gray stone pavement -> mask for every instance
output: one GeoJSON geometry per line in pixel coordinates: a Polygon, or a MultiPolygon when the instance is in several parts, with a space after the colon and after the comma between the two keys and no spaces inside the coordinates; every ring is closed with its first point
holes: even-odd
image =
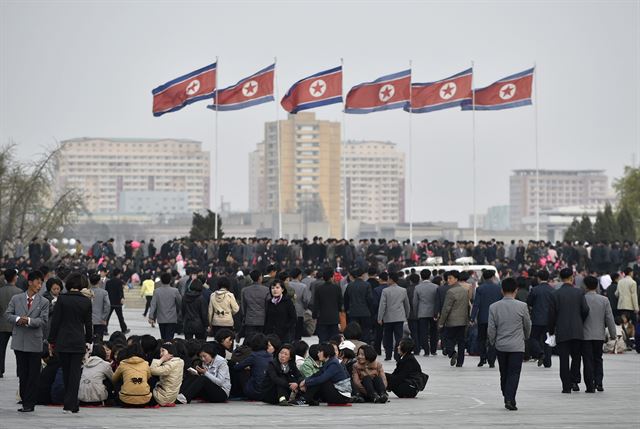
{"type": "MultiPolygon", "coordinates": [[[[417,358],[425,371],[430,377],[427,387],[416,399],[399,399],[392,396],[388,404],[356,404],[350,407],[279,407],[259,403],[231,402],[224,404],[193,404],[157,409],[84,408],[76,415],[64,415],[60,407],[37,407],[34,413],[27,415],[18,414],[15,398],[18,383],[15,374],[15,360],[12,352],[8,351],[5,378],[0,380],[0,428],[114,428],[118,429],[160,427],[198,428],[223,427],[321,427],[326,428],[343,426],[392,427],[521,427],[552,428],[613,427],[640,428],[640,355],[634,352],[605,356],[605,393],[586,394],[581,384],[582,391],[569,395],[561,394],[557,356],[551,369],[538,368],[534,362],[524,364],[517,400],[519,410],[514,412],[505,411],[499,389],[498,369],[477,368],[478,357],[467,357],[464,368],[450,367],[448,359],[442,356],[417,358]]],[[[138,309],[125,309],[125,318],[134,334],[150,333],[159,336],[159,329],[151,329],[138,309]]],[[[117,317],[111,320],[111,330],[117,329],[117,317]]],[[[385,362],[385,369],[391,371],[395,365],[385,362]]]]}

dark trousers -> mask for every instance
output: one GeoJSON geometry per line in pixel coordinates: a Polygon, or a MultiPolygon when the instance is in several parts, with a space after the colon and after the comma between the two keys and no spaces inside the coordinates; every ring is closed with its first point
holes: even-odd
{"type": "Polygon", "coordinates": [[[448,356],[450,353],[448,347],[449,347],[448,334],[447,329],[446,327],[442,327],[439,332],[439,335],[441,343],[441,347],[443,354],[448,356]]]}
{"type": "Polygon", "coordinates": [[[102,342],[103,340],[104,335],[106,331],[106,325],[98,324],[100,325],[93,325],[93,336],[94,342],[102,342]]]}
{"type": "Polygon", "coordinates": [[[496,360],[496,352],[495,347],[488,343],[487,338],[488,323],[482,323],[478,325],[478,340],[480,355],[480,362],[487,362],[491,365],[494,365],[496,360]]]}
{"type": "Polygon", "coordinates": [[[380,355],[382,354],[382,349],[381,351],[382,346],[383,334],[383,326],[378,324],[376,320],[374,327],[374,348],[376,352],[380,355]]]}
{"type": "Polygon", "coordinates": [[[438,335],[437,324],[433,317],[428,317],[424,318],[418,318],[418,343],[420,347],[425,351],[425,355],[430,353],[435,354],[437,350],[438,335]]]}
{"type": "Polygon", "coordinates": [[[447,349],[449,358],[452,357],[455,350],[457,344],[457,366],[462,366],[464,362],[465,346],[465,336],[466,326],[456,326],[454,327],[446,327],[446,340],[448,343],[447,349]]]}
{"type": "Polygon", "coordinates": [[[160,323],[159,326],[161,339],[165,341],[169,341],[173,340],[175,333],[177,325],[176,323],[160,323]]]}
{"type": "Polygon", "coordinates": [[[372,340],[371,327],[371,317],[348,317],[347,319],[348,323],[356,322],[361,326],[362,334],[360,340],[365,343],[369,344],[372,340]]]}
{"type": "Polygon", "coordinates": [[[385,394],[386,390],[384,383],[381,377],[377,376],[374,377],[366,376],[361,380],[361,382],[366,391],[365,399],[372,402],[376,395],[381,395],[385,394]]]}
{"type": "Polygon", "coordinates": [[[601,386],[603,382],[603,341],[597,340],[584,340],[582,343],[582,354],[584,373],[584,381],[587,389],[592,390],[597,386],[601,386]]]}
{"type": "Polygon", "coordinates": [[[15,350],[17,368],[17,372],[19,380],[19,392],[23,408],[33,408],[36,404],[36,400],[38,389],[41,366],[41,356],[42,352],[24,352],[15,350]]]}
{"type": "Polygon", "coordinates": [[[11,336],[11,332],[0,332],[0,375],[4,374],[5,370],[6,351],[9,340],[11,336]]]}
{"type": "Polygon", "coordinates": [[[338,325],[336,324],[318,324],[316,328],[316,332],[320,343],[328,341],[334,336],[339,334],[338,325]]]}
{"type": "Polygon", "coordinates": [[[189,375],[185,379],[181,388],[183,394],[189,403],[194,397],[203,397],[207,402],[218,403],[225,402],[227,399],[227,395],[224,390],[206,377],[202,376],[189,375]]]}
{"type": "Polygon", "coordinates": [[[411,319],[409,320],[408,321],[408,325],[410,333],[411,338],[414,343],[414,351],[413,349],[414,354],[419,354],[420,350],[420,343],[418,335],[418,320],[416,319],[411,319]]]}
{"type": "Polygon", "coordinates": [[[64,395],[64,410],[77,411],[79,407],[78,393],[82,370],[82,360],[84,356],[84,353],[69,353],[61,352],[58,353],[61,365],[65,392],[64,395]]]}
{"type": "Polygon", "coordinates": [[[244,336],[246,340],[248,340],[252,338],[255,334],[260,333],[264,333],[264,326],[252,326],[246,325],[244,329],[245,330],[245,334],[244,336]]]}
{"type": "Polygon", "coordinates": [[[124,332],[123,333],[127,331],[127,326],[124,320],[122,309],[122,305],[116,306],[112,305],[106,322],[107,322],[106,326],[108,327],[111,315],[115,311],[119,321],[121,332],[124,332]]]}
{"type": "Polygon", "coordinates": [[[296,322],[295,330],[294,334],[294,338],[296,341],[301,340],[302,337],[304,332],[304,317],[297,317],[296,322]]]}
{"type": "Polygon", "coordinates": [[[580,372],[581,356],[581,340],[575,340],[575,339],[557,343],[557,350],[559,355],[560,369],[560,375],[563,390],[570,390],[573,383],[580,383],[581,376],[580,372]],[[571,357],[571,362],[569,365],[569,357],[571,357]]]}
{"type": "Polygon", "coordinates": [[[392,356],[398,357],[397,347],[403,335],[403,322],[391,322],[383,324],[384,335],[383,336],[383,340],[385,352],[385,359],[391,359],[392,356]]]}
{"type": "Polygon", "coordinates": [[[388,390],[392,391],[397,397],[402,398],[413,398],[417,396],[418,390],[413,383],[411,384],[405,380],[398,379],[397,377],[390,373],[385,373],[387,381],[388,390]]]}
{"type": "Polygon", "coordinates": [[[305,397],[307,401],[322,401],[327,403],[336,404],[344,404],[349,402],[351,399],[339,393],[331,381],[326,381],[319,385],[308,387],[305,397]]]}
{"type": "Polygon", "coordinates": [[[542,357],[544,365],[547,368],[551,367],[551,361],[552,351],[550,346],[545,343],[546,337],[547,327],[539,325],[533,325],[531,330],[530,339],[530,346],[531,356],[538,359],[542,357]]]}
{"type": "Polygon", "coordinates": [[[278,385],[274,385],[263,393],[263,402],[271,404],[279,404],[280,398],[284,397],[287,401],[290,399],[292,392],[288,387],[278,385]]]}
{"type": "Polygon", "coordinates": [[[189,333],[185,332],[184,334],[185,340],[189,340],[194,338],[194,337],[199,340],[206,340],[207,334],[206,336],[206,331],[201,331],[203,332],[195,333],[189,333]]]}
{"type": "Polygon", "coordinates": [[[505,401],[510,401],[516,404],[516,394],[519,382],[522,366],[524,354],[523,352],[504,352],[497,350],[496,353],[499,366],[501,390],[505,401]]]}
{"type": "Polygon", "coordinates": [[[147,316],[148,311],[150,307],[151,299],[152,301],[152,296],[145,296],[145,301],[146,299],[145,306],[145,310],[144,308],[143,316],[147,316]]]}

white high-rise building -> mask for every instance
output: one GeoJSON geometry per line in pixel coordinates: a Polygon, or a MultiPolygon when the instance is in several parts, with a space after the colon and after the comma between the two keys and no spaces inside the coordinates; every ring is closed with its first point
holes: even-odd
{"type": "Polygon", "coordinates": [[[266,211],[266,192],[265,169],[265,146],[264,142],[256,144],[256,149],[249,153],[249,211],[253,213],[260,213],[266,211]]]}
{"type": "Polygon", "coordinates": [[[203,151],[201,142],[183,139],[135,139],[113,138],[78,138],[63,141],[56,156],[54,173],[57,193],[71,187],[82,192],[85,205],[89,213],[118,213],[132,210],[141,213],[188,213],[209,208],[210,160],[208,151],[203,151]]]}
{"type": "Polygon", "coordinates": [[[397,223],[404,222],[405,214],[405,154],[397,149],[396,144],[391,142],[371,141],[348,141],[343,143],[342,150],[341,168],[343,181],[341,187],[343,210],[345,201],[347,206],[346,215],[348,219],[374,224],[381,223],[397,223]]]}

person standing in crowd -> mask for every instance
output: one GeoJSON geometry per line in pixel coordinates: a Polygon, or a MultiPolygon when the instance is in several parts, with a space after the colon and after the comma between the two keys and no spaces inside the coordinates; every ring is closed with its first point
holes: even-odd
{"type": "Polygon", "coordinates": [[[49,347],[51,351],[56,353],[60,359],[65,389],[63,410],[67,412],[78,413],[79,409],[78,393],[82,369],[82,361],[85,354],[90,348],[93,338],[92,307],[91,300],[80,292],[88,287],[87,277],[77,271],[70,273],[66,280],[67,293],[60,296],[56,305],[56,309],[53,314],[49,338],[49,347]]]}
{"type": "Polygon", "coordinates": [[[415,287],[413,302],[415,313],[418,318],[418,350],[423,349],[425,356],[435,356],[437,353],[437,344],[438,340],[437,331],[437,323],[435,319],[437,308],[437,286],[430,281],[431,273],[430,269],[424,269],[420,271],[421,282],[415,287]]]}
{"type": "Polygon", "coordinates": [[[229,291],[230,285],[230,280],[226,277],[220,277],[217,284],[218,289],[211,295],[208,310],[209,323],[211,327],[211,333],[214,337],[218,329],[225,328],[233,329],[234,323],[233,317],[239,310],[239,306],[236,301],[235,296],[229,291]]]}
{"type": "Polygon", "coordinates": [[[450,366],[462,367],[464,362],[466,329],[469,323],[469,300],[467,290],[460,285],[458,281],[459,277],[459,271],[453,270],[446,273],[446,280],[450,288],[446,293],[441,315],[438,322],[440,328],[446,328],[446,341],[448,342],[447,351],[450,361],[450,366]],[[457,352],[455,347],[457,344],[457,352]]]}
{"type": "Polygon", "coordinates": [[[618,286],[618,282],[620,278],[620,274],[617,272],[610,273],[611,283],[605,291],[605,295],[606,295],[610,303],[614,318],[614,320],[619,317],[618,306],[618,298],[616,295],[617,288],[618,286]]]}
{"type": "Polygon", "coordinates": [[[563,285],[553,293],[549,313],[549,322],[548,331],[550,335],[555,335],[560,364],[560,376],[562,383],[562,393],[569,394],[573,391],[579,391],[581,352],[581,342],[584,337],[584,328],[583,323],[589,313],[589,309],[583,291],[573,286],[574,276],[572,268],[564,268],[559,272],[563,285]],[[571,356],[571,364],[569,365],[569,356],[571,356]]]}
{"type": "Polygon", "coordinates": [[[245,333],[245,338],[251,338],[255,333],[264,333],[264,328],[266,307],[266,303],[269,296],[269,290],[266,286],[262,285],[262,275],[259,270],[254,270],[250,272],[252,284],[242,289],[241,294],[241,308],[245,333]]]}
{"type": "Polygon", "coordinates": [[[109,324],[110,318],[114,311],[117,315],[121,331],[126,334],[130,332],[125,322],[122,310],[125,301],[123,288],[124,284],[121,278],[122,274],[121,269],[115,268],[112,273],[112,277],[106,282],[105,289],[108,292],[111,308],[106,323],[107,330],[109,324]]]}
{"type": "Polygon", "coordinates": [[[154,292],[155,287],[155,283],[151,277],[151,273],[146,273],[143,275],[143,279],[140,291],[140,295],[145,299],[145,306],[143,314],[143,318],[147,316],[148,312],[154,292]]]}
{"type": "Polygon", "coordinates": [[[527,303],[531,309],[532,326],[530,339],[531,355],[538,360],[538,367],[544,365],[545,368],[550,368],[552,364],[551,356],[552,352],[551,348],[546,342],[546,337],[548,322],[549,311],[553,294],[555,290],[548,282],[549,278],[549,272],[545,269],[538,271],[537,276],[540,283],[532,289],[527,298],[527,303]]]}
{"type": "Polygon", "coordinates": [[[286,293],[283,282],[278,278],[271,284],[270,291],[270,298],[267,302],[265,324],[265,334],[276,334],[283,343],[289,343],[295,331],[297,317],[295,307],[290,297],[286,293]]]}
{"type": "Polygon", "coordinates": [[[28,287],[26,292],[14,295],[11,299],[4,315],[7,322],[13,324],[11,347],[14,351],[16,356],[17,372],[19,380],[19,390],[22,406],[18,411],[25,413],[34,411],[36,403],[36,398],[41,367],[41,357],[43,349],[43,329],[47,326],[49,311],[49,301],[39,294],[43,279],[41,272],[32,270],[27,277],[28,287]]]}
{"type": "Polygon", "coordinates": [[[14,295],[22,294],[22,290],[16,286],[16,283],[18,274],[16,270],[11,267],[4,272],[5,285],[0,287],[0,317],[0,331],[0,378],[3,378],[5,370],[5,366],[6,350],[15,324],[14,320],[10,321],[6,320],[4,316],[11,299],[14,295]]]}
{"type": "Polygon", "coordinates": [[[304,329],[304,315],[307,308],[308,308],[311,294],[307,285],[301,281],[302,277],[302,271],[298,268],[294,268],[290,274],[289,288],[295,293],[293,298],[297,316],[294,334],[294,340],[301,340],[304,329]]]}
{"type": "Polygon", "coordinates": [[[344,296],[344,306],[348,323],[357,322],[360,326],[362,331],[361,340],[368,344],[371,340],[371,314],[370,310],[372,301],[372,292],[371,285],[363,279],[364,273],[361,268],[356,268],[350,273],[353,280],[347,285],[344,296]]]}
{"type": "Polygon", "coordinates": [[[502,293],[500,285],[494,282],[495,271],[491,270],[484,270],[482,276],[484,281],[476,290],[476,294],[471,313],[471,323],[478,323],[478,340],[480,352],[480,361],[477,366],[481,367],[488,363],[490,368],[495,368],[496,353],[492,343],[487,342],[487,338],[489,313],[489,309],[492,304],[502,299],[502,293]]]}
{"type": "Polygon", "coordinates": [[[320,342],[326,342],[338,333],[339,313],[343,304],[343,296],[339,285],[333,282],[333,269],[325,269],[322,274],[323,282],[314,289],[313,304],[313,318],[317,320],[317,326],[316,331],[320,342]]]}
{"type": "Polygon", "coordinates": [[[398,272],[391,272],[389,275],[389,285],[382,291],[378,313],[378,324],[383,326],[383,340],[385,352],[385,361],[391,360],[393,354],[398,359],[397,347],[403,335],[403,326],[409,315],[410,309],[410,305],[406,289],[400,287],[397,283],[400,277],[398,272]]]}
{"type": "Polygon", "coordinates": [[[621,315],[626,315],[628,320],[635,324],[637,316],[639,312],[638,295],[637,284],[632,276],[633,268],[628,267],[623,270],[624,277],[619,280],[617,289],[614,294],[618,297],[618,310],[621,315]]]}
{"type": "Polygon", "coordinates": [[[597,390],[601,392],[604,391],[603,384],[603,346],[605,338],[605,328],[608,329],[610,338],[616,338],[616,327],[611,307],[609,301],[606,297],[602,296],[597,293],[598,279],[592,276],[588,276],[584,278],[584,282],[586,289],[585,299],[589,308],[589,312],[587,317],[584,322],[582,348],[582,354],[584,373],[584,380],[587,393],[593,393],[597,390]]]}
{"type": "Polygon", "coordinates": [[[106,290],[102,289],[100,286],[100,276],[94,273],[89,276],[90,289],[93,293],[92,306],[92,317],[94,342],[102,340],[106,331],[106,323],[110,310],[110,305],[109,296],[106,290]]]}
{"type": "Polygon", "coordinates": [[[206,333],[208,325],[208,305],[203,296],[203,283],[199,281],[192,281],[182,300],[182,307],[181,311],[183,324],[184,335],[186,340],[194,338],[201,340],[206,340],[206,333]]]}
{"type": "Polygon", "coordinates": [[[149,311],[149,323],[153,325],[157,320],[159,327],[162,341],[171,341],[173,338],[177,329],[178,316],[181,308],[181,303],[182,299],[178,290],[171,286],[172,277],[170,273],[165,272],[160,275],[160,285],[154,291],[149,311]]]}
{"type": "Polygon", "coordinates": [[[488,341],[496,350],[500,373],[500,383],[506,409],[513,411],[517,410],[516,401],[516,394],[519,382],[525,349],[525,340],[530,337],[531,323],[527,304],[515,299],[517,287],[515,279],[506,277],[502,282],[503,299],[490,305],[489,310],[487,333],[488,341]]]}

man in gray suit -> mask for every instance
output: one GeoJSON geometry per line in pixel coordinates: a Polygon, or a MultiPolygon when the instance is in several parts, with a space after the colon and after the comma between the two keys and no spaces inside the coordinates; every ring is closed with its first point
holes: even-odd
{"type": "Polygon", "coordinates": [[[162,341],[172,341],[177,328],[179,310],[181,307],[181,295],[177,288],[171,287],[172,278],[171,273],[165,272],[160,275],[160,284],[155,287],[149,311],[149,323],[152,325],[158,322],[162,341]]]}
{"type": "Polygon", "coordinates": [[[495,347],[499,366],[501,390],[504,398],[505,408],[513,411],[517,410],[515,397],[519,382],[525,349],[525,339],[529,338],[531,327],[531,322],[527,304],[515,299],[517,285],[514,278],[506,278],[502,282],[503,299],[490,305],[488,322],[487,335],[489,343],[495,347]]]}
{"type": "Polygon", "coordinates": [[[24,412],[33,412],[36,402],[41,364],[41,357],[43,349],[43,328],[47,326],[49,311],[49,301],[38,293],[42,285],[43,275],[38,271],[32,271],[28,276],[28,286],[27,291],[13,296],[4,315],[6,320],[13,325],[11,348],[15,351],[19,384],[20,397],[22,401],[22,408],[17,411],[24,412]]]}
{"type": "Polygon", "coordinates": [[[301,270],[298,268],[294,268],[290,274],[291,279],[289,282],[289,286],[294,292],[294,304],[296,311],[296,316],[297,316],[294,339],[297,341],[302,338],[304,327],[304,314],[306,309],[308,308],[311,294],[306,284],[301,282],[302,274],[301,270]]]}
{"type": "MultiPolygon", "coordinates": [[[[12,268],[6,270],[4,274],[5,285],[0,287],[0,315],[4,315],[11,299],[15,295],[22,293],[22,290],[16,286],[18,271],[12,268]]],[[[6,321],[4,317],[0,317],[0,378],[2,378],[5,370],[5,366],[6,348],[10,339],[14,324],[6,321]]]]}
{"type": "Polygon", "coordinates": [[[418,319],[418,335],[419,342],[418,347],[423,349],[425,356],[431,355],[435,356],[437,353],[438,332],[435,317],[438,305],[437,300],[437,285],[429,281],[432,272],[428,269],[424,269],[420,272],[421,282],[415,288],[413,300],[414,311],[418,319]]]}
{"type": "Polygon", "coordinates": [[[440,328],[446,328],[446,341],[448,345],[446,348],[450,361],[451,366],[463,367],[464,360],[466,331],[469,324],[469,309],[470,305],[468,291],[459,283],[460,273],[456,270],[451,270],[445,274],[447,282],[450,287],[446,294],[440,317],[438,323],[440,328]],[[457,343],[457,351],[454,349],[457,343]]]}
{"type": "Polygon", "coordinates": [[[245,338],[248,339],[257,333],[263,333],[266,314],[266,302],[270,292],[268,288],[262,284],[263,276],[259,270],[254,270],[249,273],[253,283],[241,290],[241,310],[243,319],[244,333],[245,338]]]}
{"type": "Polygon", "coordinates": [[[604,326],[608,329],[610,338],[616,338],[616,328],[612,310],[609,301],[606,297],[602,296],[597,293],[598,279],[592,276],[588,276],[584,278],[584,282],[586,289],[585,299],[589,308],[589,313],[587,317],[584,321],[583,329],[584,337],[582,343],[582,349],[584,376],[584,380],[587,393],[593,393],[597,390],[603,392],[603,343],[605,338],[604,331],[604,326]]]}
{"type": "Polygon", "coordinates": [[[106,323],[111,307],[108,292],[101,287],[101,278],[99,274],[95,273],[90,275],[89,279],[91,291],[93,292],[92,307],[92,319],[94,342],[99,341],[101,342],[106,331],[106,323]]]}
{"type": "Polygon", "coordinates": [[[410,311],[410,305],[406,290],[400,287],[397,283],[400,278],[399,272],[391,272],[389,275],[389,285],[382,290],[381,298],[378,310],[378,324],[383,325],[383,340],[385,352],[385,361],[391,360],[392,354],[397,358],[399,357],[397,349],[403,334],[403,326],[409,315],[410,311]]]}

